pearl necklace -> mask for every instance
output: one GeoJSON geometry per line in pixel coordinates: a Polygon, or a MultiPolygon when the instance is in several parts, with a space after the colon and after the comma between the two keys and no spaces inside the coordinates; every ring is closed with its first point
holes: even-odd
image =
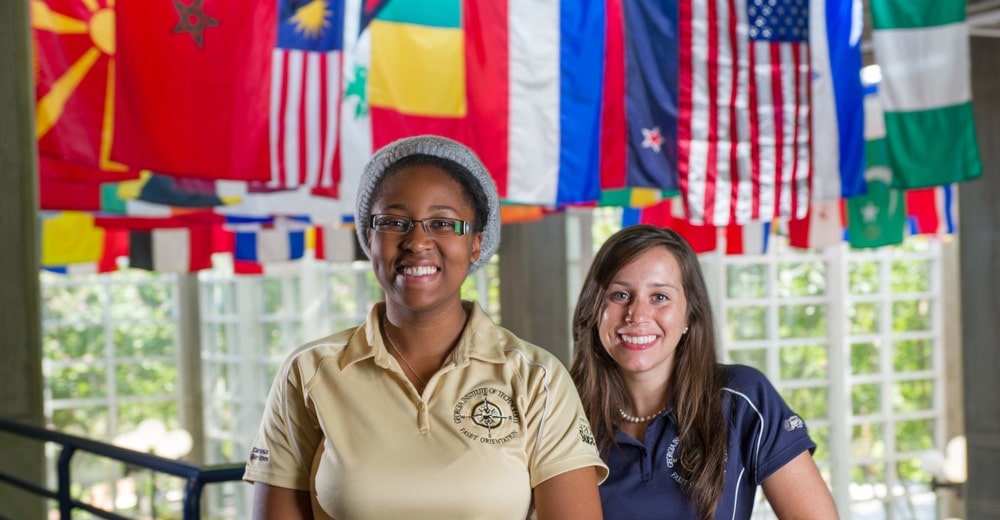
{"type": "Polygon", "coordinates": [[[626,412],[621,407],[617,408],[621,418],[625,421],[638,424],[647,422],[655,418],[665,410],[666,406],[665,406],[654,413],[647,416],[638,417],[630,415],[626,412]]]}

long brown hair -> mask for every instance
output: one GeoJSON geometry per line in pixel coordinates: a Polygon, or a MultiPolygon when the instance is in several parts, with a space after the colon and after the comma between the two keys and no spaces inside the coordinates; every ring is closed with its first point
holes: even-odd
{"type": "Polygon", "coordinates": [[[708,293],[697,256],[688,243],[675,231],[648,225],[635,225],[623,229],[613,235],[604,243],[595,257],[583,284],[573,317],[574,355],[570,371],[581,397],[602,455],[606,457],[610,450],[618,447],[614,437],[621,420],[616,410],[622,406],[631,407],[630,398],[616,364],[601,344],[598,329],[609,284],[617,272],[647,250],[663,247],[676,258],[681,268],[682,285],[688,302],[687,315],[688,330],[678,344],[669,384],[670,403],[674,410],[682,450],[680,464],[684,479],[682,487],[705,519],[713,518],[722,489],[728,441],[728,434],[721,404],[723,379],[716,355],[715,327],[708,293]]]}

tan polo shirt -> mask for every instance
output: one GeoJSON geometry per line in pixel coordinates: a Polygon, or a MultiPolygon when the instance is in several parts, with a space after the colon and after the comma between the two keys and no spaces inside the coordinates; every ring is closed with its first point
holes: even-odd
{"type": "Polygon", "coordinates": [[[607,476],[607,468],[600,458],[576,390],[564,365],[550,352],[523,341],[496,324],[475,304],[464,302],[471,315],[454,351],[419,396],[383,343],[378,328],[385,304],[377,304],[363,325],[308,344],[292,353],[279,371],[272,386],[260,428],[253,444],[243,479],[287,488],[311,491],[315,518],[408,518],[475,518],[522,519],[529,511],[532,487],[558,474],[582,467],[597,466],[600,481],[607,476]]]}

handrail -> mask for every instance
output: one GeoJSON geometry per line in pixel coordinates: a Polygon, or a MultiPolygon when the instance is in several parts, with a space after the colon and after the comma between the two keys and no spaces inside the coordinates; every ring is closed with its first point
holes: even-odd
{"type": "Polygon", "coordinates": [[[0,470],[0,480],[24,489],[32,493],[58,500],[61,520],[70,520],[72,509],[82,509],[102,518],[117,520],[128,520],[127,518],[72,498],[70,494],[70,461],[76,451],[84,451],[139,467],[185,479],[186,483],[183,504],[183,520],[195,520],[200,518],[200,502],[203,489],[206,484],[241,480],[244,468],[243,464],[203,466],[128,449],[110,444],[41,427],[31,424],[0,417],[0,430],[40,441],[60,444],[62,448],[58,458],[58,488],[54,491],[0,470]]]}

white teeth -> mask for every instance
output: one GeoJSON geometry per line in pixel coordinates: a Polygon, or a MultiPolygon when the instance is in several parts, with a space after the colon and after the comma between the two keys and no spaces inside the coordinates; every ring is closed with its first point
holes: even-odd
{"type": "Polygon", "coordinates": [[[423,276],[433,274],[437,272],[437,268],[429,266],[418,266],[414,267],[406,267],[402,269],[402,273],[407,276],[423,276]]]}
{"type": "Polygon", "coordinates": [[[621,336],[623,341],[630,344],[645,344],[650,343],[655,340],[656,336],[655,335],[633,336],[626,336],[621,336]]]}

